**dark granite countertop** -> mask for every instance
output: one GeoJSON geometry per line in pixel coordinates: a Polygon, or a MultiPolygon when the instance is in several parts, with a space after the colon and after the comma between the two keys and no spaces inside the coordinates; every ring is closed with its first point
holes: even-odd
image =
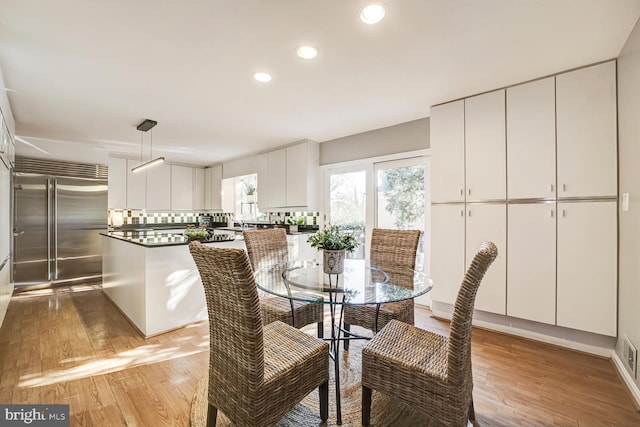
{"type": "MultiPolygon", "coordinates": [[[[185,245],[189,244],[189,239],[181,233],[170,232],[154,230],[146,231],[122,231],[102,232],[101,235],[121,240],[149,248],[158,247],[185,245]]],[[[236,240],[236,236],[226,234],[212,235],[207,239],[201,241],[204,243],[211,243],[232,241],[236,240]]]]}

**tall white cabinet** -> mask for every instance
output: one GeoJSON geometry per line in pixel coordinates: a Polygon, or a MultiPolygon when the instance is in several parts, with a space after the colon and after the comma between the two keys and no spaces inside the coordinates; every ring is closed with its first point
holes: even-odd
{"type": "Polygon", "coordinates": [[[492,240],[498,245],[499,255],[482,282],[475,302],[478,310],[609,336],[616,336],[617,277],[617,154],[615,60],[433,107],[431,117],[432,189],[432,275],[434,280],[433,301],[453,304],[464,272],[482,240],[492,240]]]}

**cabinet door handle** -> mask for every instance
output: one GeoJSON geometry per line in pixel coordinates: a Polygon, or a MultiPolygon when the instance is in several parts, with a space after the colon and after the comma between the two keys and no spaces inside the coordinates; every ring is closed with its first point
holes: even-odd
{"type": "Polygon", "coordinates": [[[554,211],[552,208],[550,211],[550,217],[553,218],[554,216],[554,211]]]}
{"type": "Polygon", "coordinates": [[[464,192],[462,188],[460,190],[460,196],[463,196],[464,192]]]}
{"type": "Polygon", "coordinates": [[[562,191],[565,192],[566,192],[567,186],[566,184],[562,184],[562,191]]]}
{"type": "Polygon", "coordinates": [[[468,216],[471,217],[471,210],[468,211],[468,216]]]}
{"type": "Polygon", "coordinates": [[[553,192],[554,192],[554,186],[552,183],[550,186],[550,191],[553,192]]]}
{"type": "Polygon", "coordinates": [[[463,217],[464,217],[464,210],[461,210],[460,212],[460,216],[463,217]]]}
{"type": "Polygon", "coordinates": [[[469,187],[468,192],[469,197],[471,194],[471,190],[469,187]]]}
{"type": "Polygon", "coordinates": [[[566,217],[566,210],[564,209],[562,209],[562,216],[563,218],[566,217]]]}

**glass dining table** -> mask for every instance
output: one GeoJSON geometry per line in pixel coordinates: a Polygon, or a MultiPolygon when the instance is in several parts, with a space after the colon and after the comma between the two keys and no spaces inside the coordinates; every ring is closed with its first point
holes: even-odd
{"type": "Polygon", "coordinates": [[[268,266],[256,271],[255,278],[258,289],[266,293],[290,299],[293,316],[293,300],[327,305],[331,318],[331,334],[327,339],[330,343],[330,356],[334,360],[337,424],[341,424],[340,383],[340,375],[339,350],[341,341],[356,339],[368,339],[372,337],[355,334],[351,330],[346,337],[342,324],[344,305],[376,305],[376,333],[377,329],[378,314],[381,304],[409,300],[424,294],[432,289],[432,280],[423,273],[407,267],[387,263],[383,264],[367,260],[346,259],[343,274],[324,274],[323,265],[315,260],[302,260],[268,266]]]}

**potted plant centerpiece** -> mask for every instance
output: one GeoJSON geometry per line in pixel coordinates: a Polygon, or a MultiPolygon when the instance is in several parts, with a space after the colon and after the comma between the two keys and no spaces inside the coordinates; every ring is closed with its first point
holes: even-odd
{"type": "Polygon", "coordinates": [[[328,274],[339,274],[344,272],[344,261],[346,252],[353,252],[359,245],[353,233],[343,231],[339,225],[328,225],[308,238],[307,241],[313,248],[323,251],[324,267],[324,272],[328,274]]]}

